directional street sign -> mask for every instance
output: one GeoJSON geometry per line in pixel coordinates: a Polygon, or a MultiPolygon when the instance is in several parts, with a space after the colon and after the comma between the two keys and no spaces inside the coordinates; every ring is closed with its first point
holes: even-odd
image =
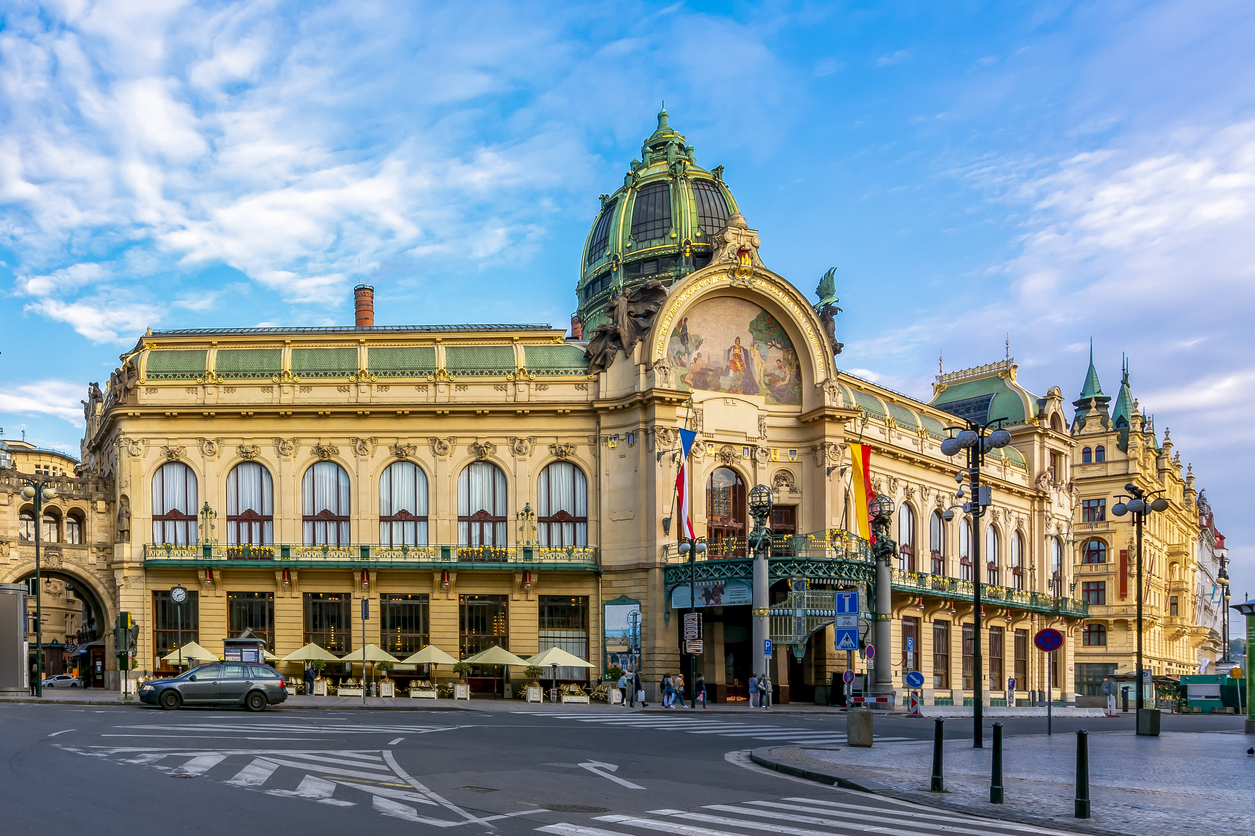
{"type": "Polygon", "coordinates": [[[852,628],[857,629],[859,618],[857,615],[849,615],[839,614],[835,616],[834,625],[837,628],[852,628]]]}
{"type": "Polygon", "coordinates": [[[855,678],[855,674],[853,670],[847,669],[843,674],[843,681],[848,684],[853,682],[855,678]]]}
{"type": "Polygon", "coordinates": [[[1007,689],[1012,691],[1016,690],[1016,678],[1012,677],[1008,679],[1008,684],[1007,689]]]}
{"type": "Polygon", "coordinates": [[[837,615],[850,614],[857,615],[859,612],[859,597],[857,591],[840,591],[835,594],[835,611],[837,615]]]}
{"type": "Polygon", "coordinates": [[[1058,630],[1046,628],[1037,632],[1034,638],[1034,644],[1041,651],[1049,653],[1057,650],[1063,645],[1063,636],[1058,630]]]}
{"type": "Polygon", "coordinates": [[[839,628],[835,630],[835,646],[837,650],[853,651],[858,649],[858,632],[857,628],[839,628]]]}
{"type": "Polygon", "coordinates": [[[698,613],[686,613],[684,616],[684,637],[687,639],[701,639],[701,615],[698,613]]]}
{"type": "Polygon", "coordinates": [[[911,671],[906,676],[906,683],[909,688],[921,688],[924,684],[925,680],[923,674],[917,671],[911,671]]]}

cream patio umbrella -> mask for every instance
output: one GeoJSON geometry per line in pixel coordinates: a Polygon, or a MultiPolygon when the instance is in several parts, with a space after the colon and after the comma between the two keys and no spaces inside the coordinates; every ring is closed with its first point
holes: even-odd
{"type": "Polygon", "coordinates": [[[195,642],[190,642],[163,657],[162,661],[172,664],[179,665],[189,662],[213,662],[218,660],[218,656],[210,652],[195,642]]]}
{"type": "MultiPolygon", "coordinates": [[[[527,661],[498,646],[495,645],[464,660],[468,664],[508,666],[527,666],[527,661]]],[[[503,675],[503,685],[505,678],[503,675]]]]}
{"type": "Polygon", "coordinates": [[[435,646],[430,644],[403,660],[403,664],[432,665],[432,684],[435,685],[435,667],[439,664],[456,665],[458,660],[435,646]]]}
{"type": "Polygon", "coordinates": [[[525,660],[528,665],[534,665],[542,667],[551,665],[553,669],[551,681],[551,689],[556,687],[557,666],[593,668],[594,665],[558,647],[552,647],[525,660]]]}
{"type": "Polygon", "coordinates": [[[339,657],[336,656],[315,643],[310,643],[284,657],[280,661],[338,661],[339,657]]]}
{"type": "Polygon", "coordinates": [[[375,644],[369,644],[362,648],[347,654],[339,660],[345,662],[363,662],[363,696],[365,696],[365,684],[367,679],[365,663],[387,662],[396,663],[401,661],[375,644]]]}

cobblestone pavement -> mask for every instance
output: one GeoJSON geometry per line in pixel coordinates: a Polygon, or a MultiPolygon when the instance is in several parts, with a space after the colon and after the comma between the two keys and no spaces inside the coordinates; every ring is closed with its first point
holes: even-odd
{"type": "MultiPolygon", "coordinates": [[[[1091,813],[1088,831],[1134,834],[1189,834],[1193,836],[1247,836],[1255,832],[1255,758],[1245,754],[1255,738],[1238,733],[1164,732],[1160,737],[1139,737],[1129,732],[1098,732],[1089,734],[1091,813]]],[[[932,754],[932,743],[894,744],[890,747],[804,749],[798,753],[834,765],[836,772],[880,782],[894,790],[963,806],[974,813],[997,816],[1001,805],[988,804],[992,754],[988,737],[984,749],[973,749],[970,741],[950,740],[945,742],[944,795],[928,793],[932,754]]],[[[1049,818],[1063,825],[1079,821],[1074,818],[1076,734],[1008,736],[1004,743],[1005,812],[1049,818]]]]}

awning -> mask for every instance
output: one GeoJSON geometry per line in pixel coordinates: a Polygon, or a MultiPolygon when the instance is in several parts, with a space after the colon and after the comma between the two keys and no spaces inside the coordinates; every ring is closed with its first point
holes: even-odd
{"type": "Polygon", "coordinates": [[[527,665],[535,665],[543,667],[550,666],[593,668],[594,665],[560,648],[552,647],[526,660],[527,665]]]}
{"type": "Polygon", "coordinates": [[[495,645],[490,648],[463,660],[469,664],[526,666],[529,662],[495,645]]]}
{"type": "Polygon", "coordinates": [[[443,651],[433,645],[427,645],[417,652],[403,660],[403,664],[456,664],[458,660],[454,657],[443,651]]]}

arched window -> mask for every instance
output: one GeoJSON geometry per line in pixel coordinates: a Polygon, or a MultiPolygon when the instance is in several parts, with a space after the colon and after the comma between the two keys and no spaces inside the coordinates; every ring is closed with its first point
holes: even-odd
{"type": "Polygon", "coordinates": [[[24,509],[20,514],[19,519],[19,539],[25,541],[34,541],[35,537],[35,522],[33,512],[24,509]]]}
{"type": "Polygon", "coordinates": [[[543,469],[539,475],[537,489],[537,511],[539,544],[544,547],[587,546],[587,481],[583,472],[572,464],[565,462],[554,462],[543,469]]]}
{"type": "Polygon", "coordinates": [[[1012,534],[1011,543],[1010,561],[1012,588],[1020,590],[1024,589],[1024,573],[1023,562],[1024,540],[1022,533],[1017,530],[1012,534]]]}
{"type": "Polygon", "coordinates": [[[489,545],[506,546],[508,542],[506,518],[507,500],[507,485],[505,473],[493,463],[476,461],[468,465],[459,475],[458,487],[459,543],[463,545],[489,545]]]}
{"type": "Polygon", "coordinates": [[[60,541],[60,520],[58,516],[54,511],[49,510],[44,512],[42,520],[42,526],[41,537],[43,542],[48,543],[55,543],[60,541]]]}
{"type": "Polygon", "coordinates": [[[1051,564],[1051,591],[1054,596],[1059,597],[1062,583],[1062,560],[1063,550],[1061,541],[1057,536],[1050,538],[1051,564]]]}
{"type": "Polygon", "coordinates": [[[1081,458],[1082,456],[1082,464],[1088,464],[1092,462],[1092,449],[1088,447],[1084,447],[1082,451],[1081,458]]]}
{"type": "Polygon", "coordinates": [[[916,571],[915,554],[915,523],[913,510],[910,505],[904,503],[898,509],[898,530],[899,568],[903,571],[916,571]]]}
{"type": "Polygon", "coordinates": [[[935,575],[942,575],[946,574],[945,565],[945,532],[944,521],[939,511],[933,511],[930,520],[930,539],[931,573],[935,575]]]}
{"type": "Polygon", "coordinates": [[[227,544],[273,545],[273,484],[271,474],[263,465],[255,462],[242,462],[234,467],[227,476],[227,544]]]}
{"type": "Polygon", "coordinates": [[[305,545],[328,545],[333,546],[348,545],[351,540],[350,528],[351,496],[349,476],[339,464],[329,461],[319,461],[306,470],[302,485],[303,541],[305,545]]]}
{"type": "Polygon", "coordinates": [[[1087,624],[1083,630],[1083,646],[1107,646],[1107,630],[1106,626],[1099,624],[1087,624]]]}
{"type": "Polygon", "coordinates": [[[83,544],[83,518],[77,513],[72,512],[66,515],[65,524],[65,542],[71,544],[83,544]]]}
{"type": "Polygon", "coordinates": [[[1050,420],[1050,425],[1053,430],[1061,432],[1064,431],[1064,426],[1063,421],[1059,413],[1053,413],[1050,420]]]}
{"type": "Polygon", "coordinates": [[[707,484],[707,538],[709,545],[709,555],[722,557],[743,556],[745,552],[744,544],[739,540],[746,532],[746,516],[747,512],[745,483],[735,470],[725,467],[718,467],[712,473],[707,484]]]}
{"type": "Polygon", "coordinates": [[[960,579],[968,581],[972,580],[972,569],[971,552],[972,530],[970,521],[965,518],[960,522],[959,535],[960,579]]]}
{"type": "Polygon", "coordinates": [[[987,528],[986,535],[985,556],[988,574],[986,582],[991,585],[1000,585],[1000,539],[997,531],[992,525],[987,528]]]}
{"type": "Polygon", "coordinates": [[[1094,461],[1100,463],[1105,462],[1105,447],[1100,445],[1095,448],[1095,456],[1094,461]]]}
{"type": "Polygon", "coordinates": [[[191,545],[198,541],[197,523],[198,500],[198,484],[195,474],[189,466],[180,462],[168,462],[157,470],[152,480],[153,544],[191,545]]]}
{"type": "Polygon", "coordinates": [[[379,544],[392,546],[409,545],[426,545],[428,541],[428,486],[426,474],[414,462],[398,461],[386,468],[380,479],[380,503],[379,544]]]}
{"type": "Polygon", "coordinates": [[[1106,554],[1107,548],[1103,541],[1095,539],[1091,539],[1084,544],[1083,549],[1083,563],[1088,564],[1102,564],[1106,562],[1106,554]]]}

